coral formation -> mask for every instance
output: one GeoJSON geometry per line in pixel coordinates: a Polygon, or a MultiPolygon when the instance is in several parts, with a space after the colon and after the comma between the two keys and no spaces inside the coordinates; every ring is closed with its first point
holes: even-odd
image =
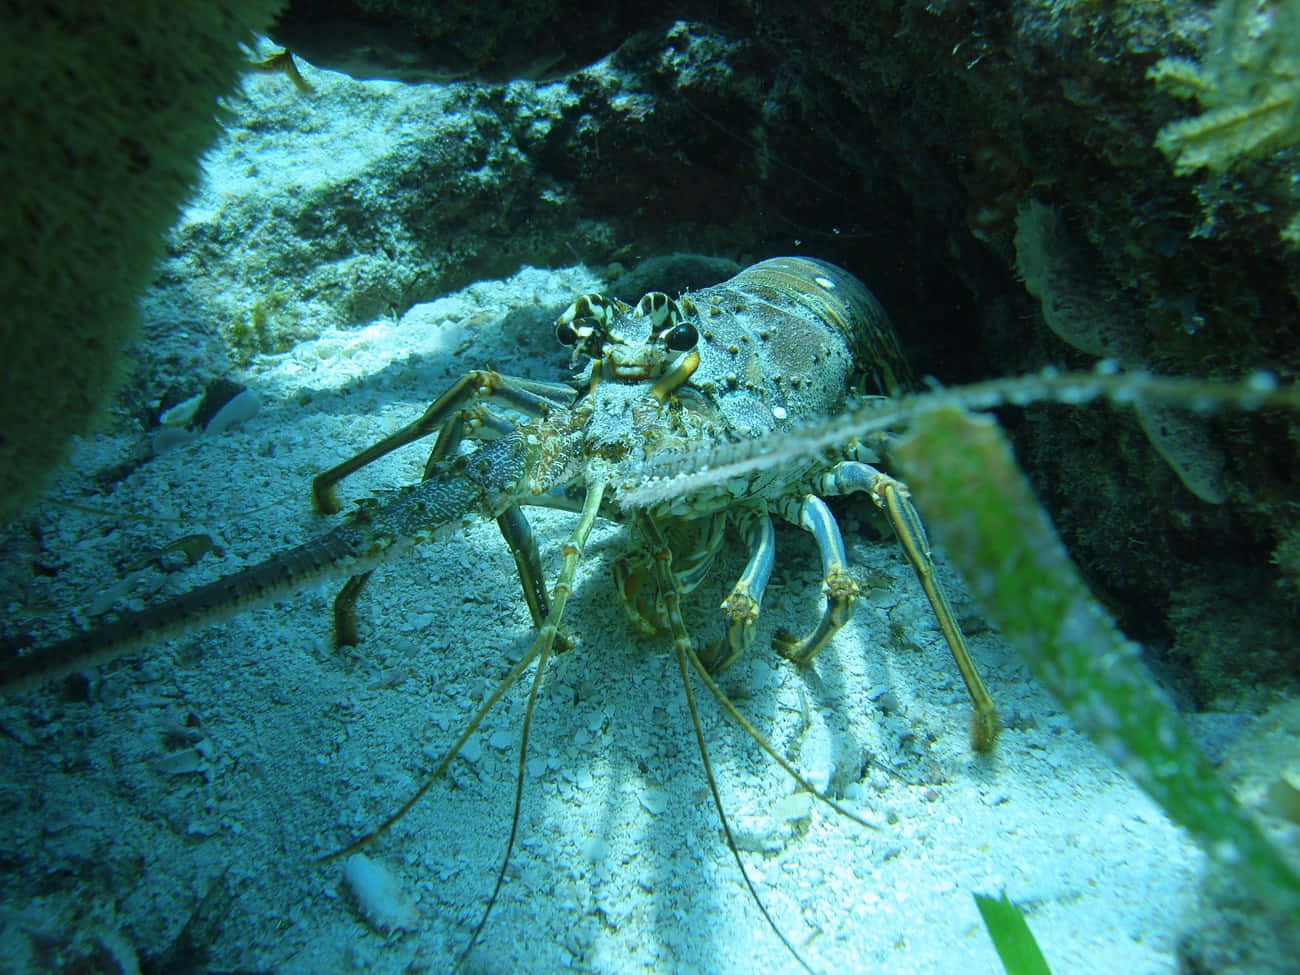
{"type": "Polygon", "coordinates": [[[1167,123],[1157,135],[1156,145],[1170,158],[1179,173],[1205,168],[1222,172],[1241,159],[1255,157],[1300,140],[1300,4],[1296,0],[1262,3],[1258,0],[1221,0],[1216,9],[1213,40],[1202,64],[1183,57],[1163,57],[1147,74],[1162,89],[1180,97],[1197,99],[1205,110],[1200,116],[1167,123]]]}

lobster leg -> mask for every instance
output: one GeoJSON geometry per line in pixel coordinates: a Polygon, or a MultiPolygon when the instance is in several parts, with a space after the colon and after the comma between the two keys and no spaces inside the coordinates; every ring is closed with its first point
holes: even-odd
{"type": "Polygon", "coordinates": [[[936,576],[928,540],[920,517],[910,500],[910,492],[904,483],[863,462],[845,460],[822,477],[821,489],[828,494],[869,493],[874,503],[888,515],[904,552],[925,592],[964,681],[975,710],[971,731],[972,747],[977,751],[984,752],[993,749],[1000,727],[996,706],[980,677],[950,603],[936,576]]]}
{"type": "Polygon", "coordinates": [[[569,385],[503,376],[491,370],[474,370],[466,374],[430,405],[420,417],[371,446],[316,476],[312,483],[313,502],[318,511],[328,514],[337,512],[340,507],[333,487],[345,477],[394,450],[439,431],[430,462],[440,460],[466,436],[466,426],[471,428],[483,420],[481,401],[488,400],[506,406],[532,417],[543,417],[553,408],[567,405],[576,393],[569,385]]]}
{"type": "MultiPolygon", "coordinates": [[[[696,658],[680,609],[681,587],[671,568],[672,551],[655,520],[647,515],[639,515],[638,522],[641,532],[652,547],[651,569],[655,572],[673,637],[674,650],[682,680],[682,684],[705,776],[727,845],[734,859],[746,888],[766,923],[804,970],[810,973],[814,971],[772,917],[758,892],[741,856],[717,786],[690,679],[689,669],[696,658]]],[[[710,688],[724,700],[720,690],[715,685],[710,688]]],[[[755,733],[757,739],[770,749],[761,736],[755,733]]]]}
{"type": "MultiPolygon", "coordinates": [[[[546,616],[546,599],[539,561],[529,525],[518,505],[508,509],[497,519],[497,523],[515,559],[525,598],[535,626],[546,616]]],[[[336,596],[332,606],[334,641],[336,647],[355,646],[359,641],[359,615],[356,610],[356,603],[371,574],[367,572],[350,578],[336,596]]],[[[448,453],[452,453],[465,438],[467,410],[456,413],[440,430],[437,442],[426,463],[422,482],[439,475],[439,463],[448,453]]],[[[506,421],[486,411],[481,411],[475,418],[475,427],[488,427],[504,434],[513,428],[506,421]]]]}
{"type": "MultiPolygon", "coordinates": [[[[453,454],[462,442],[474,432],[485,427],[499,434],[511,430],[511,425],[486,410],[481,401],[488,400],[506,405],[530,416],[542,416],[572,397],[573,391],[568,385],[508,377],[483,369],[467,373],[434,402],[419,418],[341,463],[318,475],[312,482],[313,502],[318,510],[331,514],[340,508],[333,488],[341,479],[390,452],[437,431],[437,437],[425,467],[424,480],[430,478],[439,462],[453,454]]],[[[515,559],[523,591],[535,627],[547,616],[547,600],[536,547],[527,520],[518,506],[512,506],[496,520],[515,559]]],[[[333,600],[335,646],[356,645],[360,634],[356,602],[371,573],[351,577],[333,600]]]]}
{"type": "MultiPolygon", "coordinates": [[[[674,578],[681,593],[691,593],[706,576],[725,540],[726,516],[719,511],[709,515],[692,519],[666,519],[663,528],[668,542],[681,555],[675,556],[674,578]]],[[[653,551],[646,551],[630,557],[617,560],[612,567],[616,590],[630,621],[640,632],[650,635],[668,631],[669,625],[663,603],[663,593],[655,572],[653,551]]]]}
{"type": "MultiPolygon", "coordinates": [[[[537,545],[526,517],[517,504],[506,509],[496,520],[503,536],[514,557],[523,592],[534,626],[540,626],[548,612],[548,600],[537,545]]],[[[372,573],[366,572],[349,578],[336,596],[332,608],[335,647],[355,646],[359,641],[359,616],[356,610],[357,599],[372,573]]],[[[425,480],[433,475],[437,465],[431,463],[426,467],[425,480]]]]}
{"type": "MultiPolygon", "coordinates": [[[[538,634],[525,659],[536,658],[537,664],[526,705],[521,731],[510,832],[492,891],[475,928],[455,967],[459,969],[474,947],[487,922],[505,880],[514,845],[517,837],[530,730],[541,681],[552,653],[562,638],[560,624],[567,601],[572,592],[578,564],[583,554],[607,487],[606,483],[597,481],[588,486],[579,520],[562,550],[563,558],[548,613],[538,628],[538,634]]],[[[458,749],[467,738],[463,734],[456,744],[458,749]]],[[[438,772],[446,767],[445,759],[438,772]]]]}
{"type": "Polygon", "coordinates": [[[827,602],[821,620],[809,634],[801,638],[785,630],[778,630],[773,639],[774,649],[782,656],[800,665],[808,664],[831,638],[852,616],[854,600],[859,593],[859,588],[848,572],[843,542],[837,523],[823,500],[811,494],[799,499],[783,499],[778,506],[779,513],[788,520],[797,523],[811,534],[816,542],[822,559],[824,576],[823,588],[827,602]]]}
{"type": "Polygon", "coordinates": [[[737,525],[749,553],[747,564],[732,590],[720,606],[729,621],[724,644],[716,643],[702,650],[701,659],[710,672],[718,673],[732,665],[753,641],[755,623],[759,614],[762,599],[774,565],[775,539],[772,521],[765,509],[750,509],[737,520],[737,525]]]}
{"type": "Polygon", "coordinates": [[[549,602],[542,572],[538,547],[529,523],[521,508],[516,505],[508,508],[497,519],[497,523],[514,557],[523,592],[534,626],[540,627],[546,619],[549,611],[549,602]]]}

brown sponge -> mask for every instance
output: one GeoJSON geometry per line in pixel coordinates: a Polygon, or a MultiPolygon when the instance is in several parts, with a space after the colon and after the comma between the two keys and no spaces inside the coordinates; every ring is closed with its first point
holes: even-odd
{"type": "Polygon", "coordinates": [[[111,387],[122,347],[134,334],[138,320],[137,300],[161,253],[162,237],[196,182],[199,155],[219,131],[219,96],[231,90],[246,62],[245,44],[270,25],[283,0],[216,0],[180,4],[167,0],[45,0],[4,0],[0,48],[0,296],[0,524],[8,522],[37,496],[48,473],[60,458],[69,436],[85,430],[111,387]]]}

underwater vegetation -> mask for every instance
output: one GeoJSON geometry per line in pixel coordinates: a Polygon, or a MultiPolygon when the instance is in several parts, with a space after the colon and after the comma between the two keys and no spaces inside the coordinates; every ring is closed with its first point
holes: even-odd
{"type": "Polygon", "coordinates": [[[1008,975],[1051,975],[1050,970],[1022,913],[1004,894],[999,898],[976,894],[975,899],[982,918],[1008,975]]]}
{"type": "Polygon", "coordinates": [[[222,329],[233,359],[238,364],[246,366],[258,355],[275,354],[287,351],[300,336],[296,335],[292,317],[286,310],[288,298],[282,291],[273,291],[257,300],[245,311],[238,314],[222,329]]]}
{"type": "Polygon", "coordinates": [[[936,534],[1000,630],[1021,652],[1035,674],[1063,704],[1078,727],[1091,736],[1174,820],[1189,830],[1207,852],[1292,911],[1300,911],[1300,875],[1237,802],[1147,672],[1135,647],[1089,593],[1016,464],[1008,443],[993,423],[952,410],[936,410],[914,425],[896,454],[912,478],[936,534]]]}
{"type": "MultiPolygon", "coordinates": [[[[1177,96],[1197,101],[1205,111],[1197,116],[1168,123],[1158,132],[1156,144],[1180,174],[1206,169],[1220,174],[1244,159],[1257,158],[1300,141],[1300,2],[1291,0],[1263,3],[1258,0],[1221,0],[1215,9],[1212,43],[1202,64],[1183,57],[1163,57],[1147,74],[1161,89],[1177,96]]],[[[1300,246],[1300,212],[1296,213],[1282,231],[1284,238],[1300,246]]]]}

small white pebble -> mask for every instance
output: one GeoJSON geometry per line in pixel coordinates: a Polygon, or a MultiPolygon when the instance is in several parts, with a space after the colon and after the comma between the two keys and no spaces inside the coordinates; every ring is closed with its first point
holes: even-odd
{"type": "Polygon", "coordinates": [[[584,857],[592,863],[601,863],[610,855],[610,845],[604,840],[594,837],[589,837],[582,845],[581,850],[584,857]]]}
{"type": "Polygon", "coordinates": [[[249,390],[243,390],[232,398],[214,414],[203,429],[206,434],[215,435],[245,422],[257,413],[260,405],[257,396],[249,390]]]}
{"type": "Polygon", "coordinates": [[[419,915],[414,904],[401,888],[397,879],[388,869],[358,852],[347,859],[344,868],[344,879],[353,896],[364,919],[376,931],[384,934],[400,931],[414,931],[418,925],[419,915]]]}
{"type": "Polygon", "coordinates": [[[641,805],[652,815],[660,815],[667,810],[669,803],[668,793],[662,789],[655,787],[649,787],[642,791],[638,797],[641,805]]]}
{"type": "Polygon", "coordinates": [[[479,737],[476,735],[466,741],[459,753],[459,757],[469,764],[475,764],[482,758],[482,745],[479,737]]]}
{"type": "Polygon", "coordinates": [[[167,754],[155,762],[156,771],[168,775],[181,775],[207,772],[209,768],[207,758],[196,746],[167,754]]]}

